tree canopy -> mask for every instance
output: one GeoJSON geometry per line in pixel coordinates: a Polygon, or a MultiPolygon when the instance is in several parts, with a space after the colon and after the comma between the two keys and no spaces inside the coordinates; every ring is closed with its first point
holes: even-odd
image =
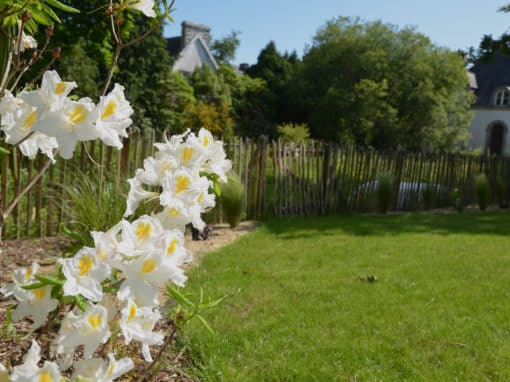
{"type": "Polygon", "coordinates": [[[392,25],[379,22],[363,22],[359,19],[340,17],[327,22],[317,33],[303,59],[303,66],[298,78],[300,89],[293,97],[304,111],[314,137],[345,143],[352,143],[379,148],[404,148],[410,150],[451,150],[467,139],[467,127],[471,117],[469,109],[474,97],[467,87],[467,75],[461,54],[433,45],[428,38],[411,28],[399,29],[392,25]]]}

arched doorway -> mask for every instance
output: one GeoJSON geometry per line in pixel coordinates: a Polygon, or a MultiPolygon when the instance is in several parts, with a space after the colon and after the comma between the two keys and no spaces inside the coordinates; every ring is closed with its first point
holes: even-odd
{"type": "Polygon", "coordinates": [[[504,123],[500,122],[494,122],[488,127],[487,131],[488,137],[488,142],[487,147],[490,155],[500,155],[503,153],[504,143],[505,145],[506,131],[507,129],[504,123]]]}

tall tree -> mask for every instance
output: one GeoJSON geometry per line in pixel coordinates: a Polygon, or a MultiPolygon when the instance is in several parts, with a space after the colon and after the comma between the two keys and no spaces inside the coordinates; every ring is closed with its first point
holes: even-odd
{"type": "Polygon", "coordinates": [[[214,57],[219,64],[228,64],[232,62],[235,58],[237,50],[240,45],[240,41],[239,37],[240,33],[239,31],[232,30],[229,35],[217,40],[214,40],[211,45],[211,51],[214,57]]]}
{"type": "MultiPolygon", "coordinates": [[[[256,64],[252,66],[247,70],[247,74],[253,77],[262,79],[266,82],[269,92],[263,94],[266,106],[267,118],[274,124],[289,122],[300,122],[297,111],[290,102],[292,95],[292,84],[295,76],[301,64],[295,52],[282,54],[277,49],[275,44],[272,40],[263,48],[258,57],[256,64]]],[[[277,130],[274,130],[275,135],[277,130]]]]}
{"type": "Polygon", "coordinates": [[[303,68],[300,75],[301,93],[295,97],[300,100],[314,137],[380,148],[405,148],[409,150],[453,150],[468,137],[467,129],[471,116],[469,109],[474,97],[467,88],[467,77],[463,57],[457,53],[433,45],[428,38],[410,28],[399,29],[395,26],[378,22],[364,23],[357,19],[339,17],[328,22],[318,32],[303,59],[303,68]]]}

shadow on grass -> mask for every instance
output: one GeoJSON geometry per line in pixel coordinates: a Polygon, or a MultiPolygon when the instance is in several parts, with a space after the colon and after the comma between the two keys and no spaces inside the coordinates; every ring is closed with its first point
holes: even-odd
{"type": "Polygon", "coordinates": [[[265,223],[264,227],[282,239],[311,238],[320,236],[333,236],[342,233],[361,236],[384,235],[392,235],[397,236],[401,234],[416,233],[431,233],[445,235],[453,234],[494,235],[510,235],[510,212],[484,213],[471,213],[435,214],[426,214],[378,215],[344,215],[317,217],[275,219],[265,223]]]}

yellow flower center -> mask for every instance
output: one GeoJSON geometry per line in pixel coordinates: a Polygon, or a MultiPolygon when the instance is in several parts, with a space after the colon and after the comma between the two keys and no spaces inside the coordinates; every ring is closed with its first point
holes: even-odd
{"type": "Polygon", "coordinates": [[[94,265],[93,258],[90,256],[82,256],[79,260],[78,269],[79,267],[79,276],[83,276],[87,274],[93,266],[94,265]]]}
{"type": "Polygon", "coordinates": [[[56,84],[55,90],[55,94],[62,94],[66,89],[66,83],[64,82],[60,82],[56,84]]]}
{"type": "Polygon", "coordinates": [[[163,177],[166,171],[172,169],[172,164],[167,161],[163,161],[161,164],[160,171],[160,175],[163,177]]]}
{"type": "Polygon", "coordinates": [[[105,377],[108,378],[112,375],[115,369],[115,363],[112,363],[107,370],[106,374],[105,372],[105,377]]]}
{"type": "Polygon", "coordinates": [[[46,291],[45,288],[37,288],[39,289],[34,289],[32,292],[34,297],[39,300],[43,299],[46,295],[46,291]]]}
{"type": "Polygon", "coordinates": [[[49,371],[45,370],[43,370],[39,375],[39,382],[54,382],[54,380],[49,371]]]}
{"type": "Polygon", "coordinates": [[[107,255],[106,251],[102,249],[97,252],[97,254],[98,258],[102,261],[104,261],[107,255]]]}
{"type": "Polygon", "coordinates": [[[101,119],[105,119],[109,117],[113,114],[114,114],[118,106],[118,105],[114,100],[110,100],[106,105],[103,112],[101,116],[101,119]]]}
{"type": "Polygon", "coordinates": [[[136,229],[136,236],[139,241],[142,241],[147,239],[150,235],[152,231],[152,226],[148,223],[139,223],[136,229]]]}
{"type": "Polygon", "coordinates": [[[142,267],[142,272],[145,274],[152,272],[156,267],[157,263],[156,260],[152,259],[151,259],[144,261],[142,267]]]}
{"type": "Polygon", "coordinates": [[[179,216],[180,213],[179,212],[176,208],[170,208],[168,212],[170,216],[176,217],[174,216],[179,216]]]}
{"type": "Polygon", "coordinates": [[[184,176],[180,175],[182,176],[178,176],[176,182],[176,188],[175,193],[178,194],[186,190],[188,187],[190,183],[190,179],[188,177],[184,176]]]}
{"type": "Polygon", "coordinates": [[[30,268],[26,270],[24,278],[26,283],[27,282],[28,282],[30,278],[32,275],[32,268],[30,268]]]}
{"type": "Polygon", "coordinates": [[[203,146],[206,147],[208,146],[210,142],[208,137],[206,135],[203,140],[203,146]]]}
{"type": "Polygon", "coordinates": [[[131,304],[129,308],[128,321],[130,321],[135,317],[137,312],[137,308],[135,304],[131,304]]]}
{"type": "Polygon", "coordinates": [[[92,328],[96,329],[97,328],[101,325],[102,321],[102,319],[100,315],[98,314],[90,314],[88,318],[88,322],[92,328]]]}
{"type": "Polygon", "coordinates": [[[78,124],[86,120],[87,116],[87,112],[84,106],[80,105],[77,105],[73,110],[68,113],[69,119],[70,117],[70,122],[74,125],[78,124]]]}
{"type": "Polygon", "coordinates": [[[37,118],[36,117],[36,112],[34,111],[32,111],[28,116],[25,121],[25,122],[22,127],[24,129],[31,129],[32,125],[36,122],[37,118]]]}
{"type": "Polygon", "coordinates": [[[204,194],[203,192],[201,193],[200,194],[198,198],[198,202],[200,205],[203,201],[204,199],[204,194]]]}
{"type": "Polygon", "coordinates": [[[178,243],[176,239],[172,239],[169,244],[168,248],[167,249],[167,254],[170,255],[174,252],[175,252],[176,248],[178,243]]]}
{"type": "Polygon", "coordinates": [[[182,149],[181,158],[183,162],[188,162],[191,160],[193,153],[193,148],[191,147],[186,147],[182,149]]]}

